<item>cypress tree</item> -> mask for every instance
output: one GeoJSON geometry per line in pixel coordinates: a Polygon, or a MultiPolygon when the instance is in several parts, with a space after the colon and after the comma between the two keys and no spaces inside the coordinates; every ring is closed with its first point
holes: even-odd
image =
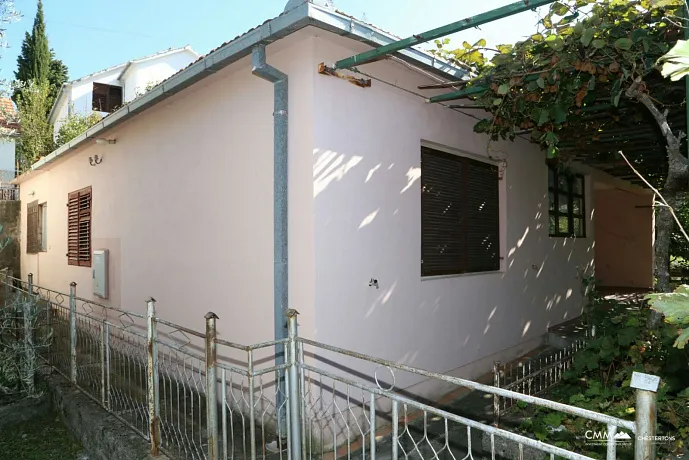
{"type": "Polygon", "coordinates": [[[51,62],[51,54],[48,42],[44,17],[42,0],[38,0],[38,6],[36,15],[34,21],[32,32],[33,50],[32,69],[33,79],[38,83],[43,82],[47,82],[49,78],[51,62]]]}
{"type": "MultiPolygon", "coordinates": [[[[54,100],[62,84],[67,81],[68,69],[61,60],[55,58],[55,53],[49,46],[44,16],[42,0],[38,0],[37,11],[31,33],[26,33],[22,45],[21,52],[17,60],[17,69],[14,74],[16,79],[27,84],[31,81],[38,83],[48,82],[50,90],[49,98],[50,104],[54,100]]],[[[13,99],[18,102],[19,89],[13,93],[13,99]]]]}

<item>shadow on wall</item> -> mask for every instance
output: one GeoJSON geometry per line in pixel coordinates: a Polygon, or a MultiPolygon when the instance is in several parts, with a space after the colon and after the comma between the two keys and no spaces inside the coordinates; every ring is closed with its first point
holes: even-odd
{"type": "Polygon", "coordinates": [[[11,238],[8,244],[0,253],[0,269],[5,268],[9,268],[18,277],[20,273],[20,241],[21,201],[6,201],[0,200],[0,224],[3,230],[0,237],[5,238],[11,238]]]}
{"type": "MultiPolygon", "coordinates": [[[[583,310],[581,277],[593,269],[593,239],[551,238],[548,234],[547,168],[542,161],[525,162],[521,169],[542,168],[543,187],[525,191],[512,188],[533,181],[533,177],[518,177],[507,184],[506,197],[508,222],[507,245],[502,251],[504,271],[423,281],[420,274],[420,226],[421,168],[402,165],[404,155],[395,158],[394,152],[376,154],[377,161],[368,160],[365,156],[315,149],[313,174],[314,212],[316,216],[316,317],[317,339],[331,344],[440,372],[455,369],[436,357],[438,353],[469,357],[462,365],[546,333],[548,327],[578,316],[583,310]]],[[[513,167],[512,176],[527,175],[513,167]]]]}

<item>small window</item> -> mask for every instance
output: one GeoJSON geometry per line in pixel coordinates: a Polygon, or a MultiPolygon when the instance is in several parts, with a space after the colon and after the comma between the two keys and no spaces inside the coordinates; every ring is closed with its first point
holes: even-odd
{"type": "Polygon", "coordinates": [[[109,85],[100,83],[93,83],[92,110],[102,112],[112,113],[120,107],[122,106],[122,86],[109,85]]]}
{"type": "Polygon", "coordinates": [[[585,181],[583,175],[569,173],[559,170],[555,167],[549,167],[548,174],[549,214],[549,235],[555,237],[585,237],[585,181]]]}
{"type": "Polygon", "coordinates": [[[87,266],[91,267],[91,227],[92,205],[92,197],[91,186],[83,189],[73,192],[68,195],[68,249],[67,256],[69,265],[87,266]]]}
{"type": "Polygon", "coordinates": [[[421,249],[421,276],[431,276],[496,271],[500,269],[499,224],[499,179],[497,167],[487,163],[424,147],[421,152],[421,249]]]}

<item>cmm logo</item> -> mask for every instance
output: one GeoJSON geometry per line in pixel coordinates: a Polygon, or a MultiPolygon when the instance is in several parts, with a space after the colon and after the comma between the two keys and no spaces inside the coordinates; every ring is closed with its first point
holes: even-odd
{"type": "Polygon", "coordinates": [[[620,432],[612,436],[606,431],[597,431],[589,430],[585,432],[585,438],[590,441],[597,442],[595,441],[606,443],[610,438],[619,443],[631,442],[632,438],[628,433],[624,432],[620,432]]]}

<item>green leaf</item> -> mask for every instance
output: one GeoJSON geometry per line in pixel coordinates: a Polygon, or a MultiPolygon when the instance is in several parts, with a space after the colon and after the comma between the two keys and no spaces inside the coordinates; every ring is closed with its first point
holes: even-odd
{"type": "Polygon", "coordinates": [[[536,109],[534,114],[534,118],[537,122],[538,126],[541,126],[549,121],[549,117],[548,110],[546,109],[542,109],[538,108],[540,109],[536,109]]]}
{"type": "Polygon", "coordinates": [[[631,48],[633,44],[632,40],[628,38],[620,38],[615,41],[615,47],[619,50],[626,50],[624,51],[631,49],[631,48]]]}
{"type": "Polygon", "coordinates": [[[559,16],[562,16],[568,13],[569,11],[568,7],[562,3],[555,1],[551,6],[550,11],[555,14],[559,16]]]}
{"type": "Polygon", "coordinates": [[[627,327],[623,329],[618,333],[618,341],[620,345],[624,346],[628,346],[635,342],[638,337],[639,331],[634,327],[627,327]]]}
{"type": "Polygon", "coordinates": [[[549,35],[546,39],[545,41],[547,45],[551,48],[556,51],[561,51],[564,47],[564,41],[559,36],[553,35],[549,35]]]}
{"type": "Polygon", "coordinates": [[[581,42],[584,46],[588,47],[590,45],[594,35],[594,30],[590,28],[588,28],[583,31],[581,38],[581,42]]]}
{"type": "Polygon", "coordinates": [[[560,124],[564,123],[567,119],[567,107],[563,105],[553,105],[550,110],[550,115],[555,122],[556,123],[560,124]]]}
{"type": "Polygon", "coordinates": [[[599,49],[600,49],[606,46],[606,41],[601,39],[595,39],[597,40],[593,40],[591,44],[594,48],[599,49]]]}
{"type": "Polygon", "coordinates": [[[531,92],[535,91],[540,87],[539,83],[535,80],[531,80],[533,81],[529,81],[526,86],[527,91],[531,92]]]}
{"type": "Polygon", "coordinates": [[[622,91],[620,91],[614,95],[612,99],[612,104],[617,107],[619,104],[620,99],[622,94],[622,91]]]}
{"type": "Polygon", "coordinates": [[[502,98],[498,98],[494,99],[493,102],[492,102],[494,106],[498,106],[502,104],[503,100],[502,98]]]}
{"type": "Polygon", "coordinates": [[[529,36],[535,42],[542,42],[544,39],[543,35],[539,33],[529,36]]]}
{"type": "Polygon", "coordinates": [[[502,45],[498,45],[497,48],[500,53],[506,54],[511,53],[512,49],[513,49],[513,45],[508,44],[504,44],[502,45]]]}
{"type": "Polygon", "coordinates": [[[546,88],[545,87],[545,80],[542,78],[544,77],[539,77],[536,81],[538,87],[542,89],[546,88]]]}
{"type": "Polygon", "coordinates": [[[689,40],[678,40],[674,47],[666,54],[659,59],[658,58],[658,63],[663,63],[661,71],[662,75],[666,78],[669,78],[673,81],[677,81],[689,74],[689,40]]]}
{"type": "Polygon", "coordinates": [[[645,29],[635,29],[632,33],[631,37],[633,42],[633,43],[637,43],[641,40],[648,37],[648,31],[645,29]]]}
{"type": "Polygon", "coordinates": [[[469,42],[465,41],[464,40],[463,45],[464,49],[468,50],[472,49],[472,45],[469,42]]]}
{"type": "Polygon", "coordinates": [[[507,83],[502,83],[498,88],[498,89],[497,93],[500,95],[505,95],[509,92],[510,88],[509,84],[507,83]]]}

